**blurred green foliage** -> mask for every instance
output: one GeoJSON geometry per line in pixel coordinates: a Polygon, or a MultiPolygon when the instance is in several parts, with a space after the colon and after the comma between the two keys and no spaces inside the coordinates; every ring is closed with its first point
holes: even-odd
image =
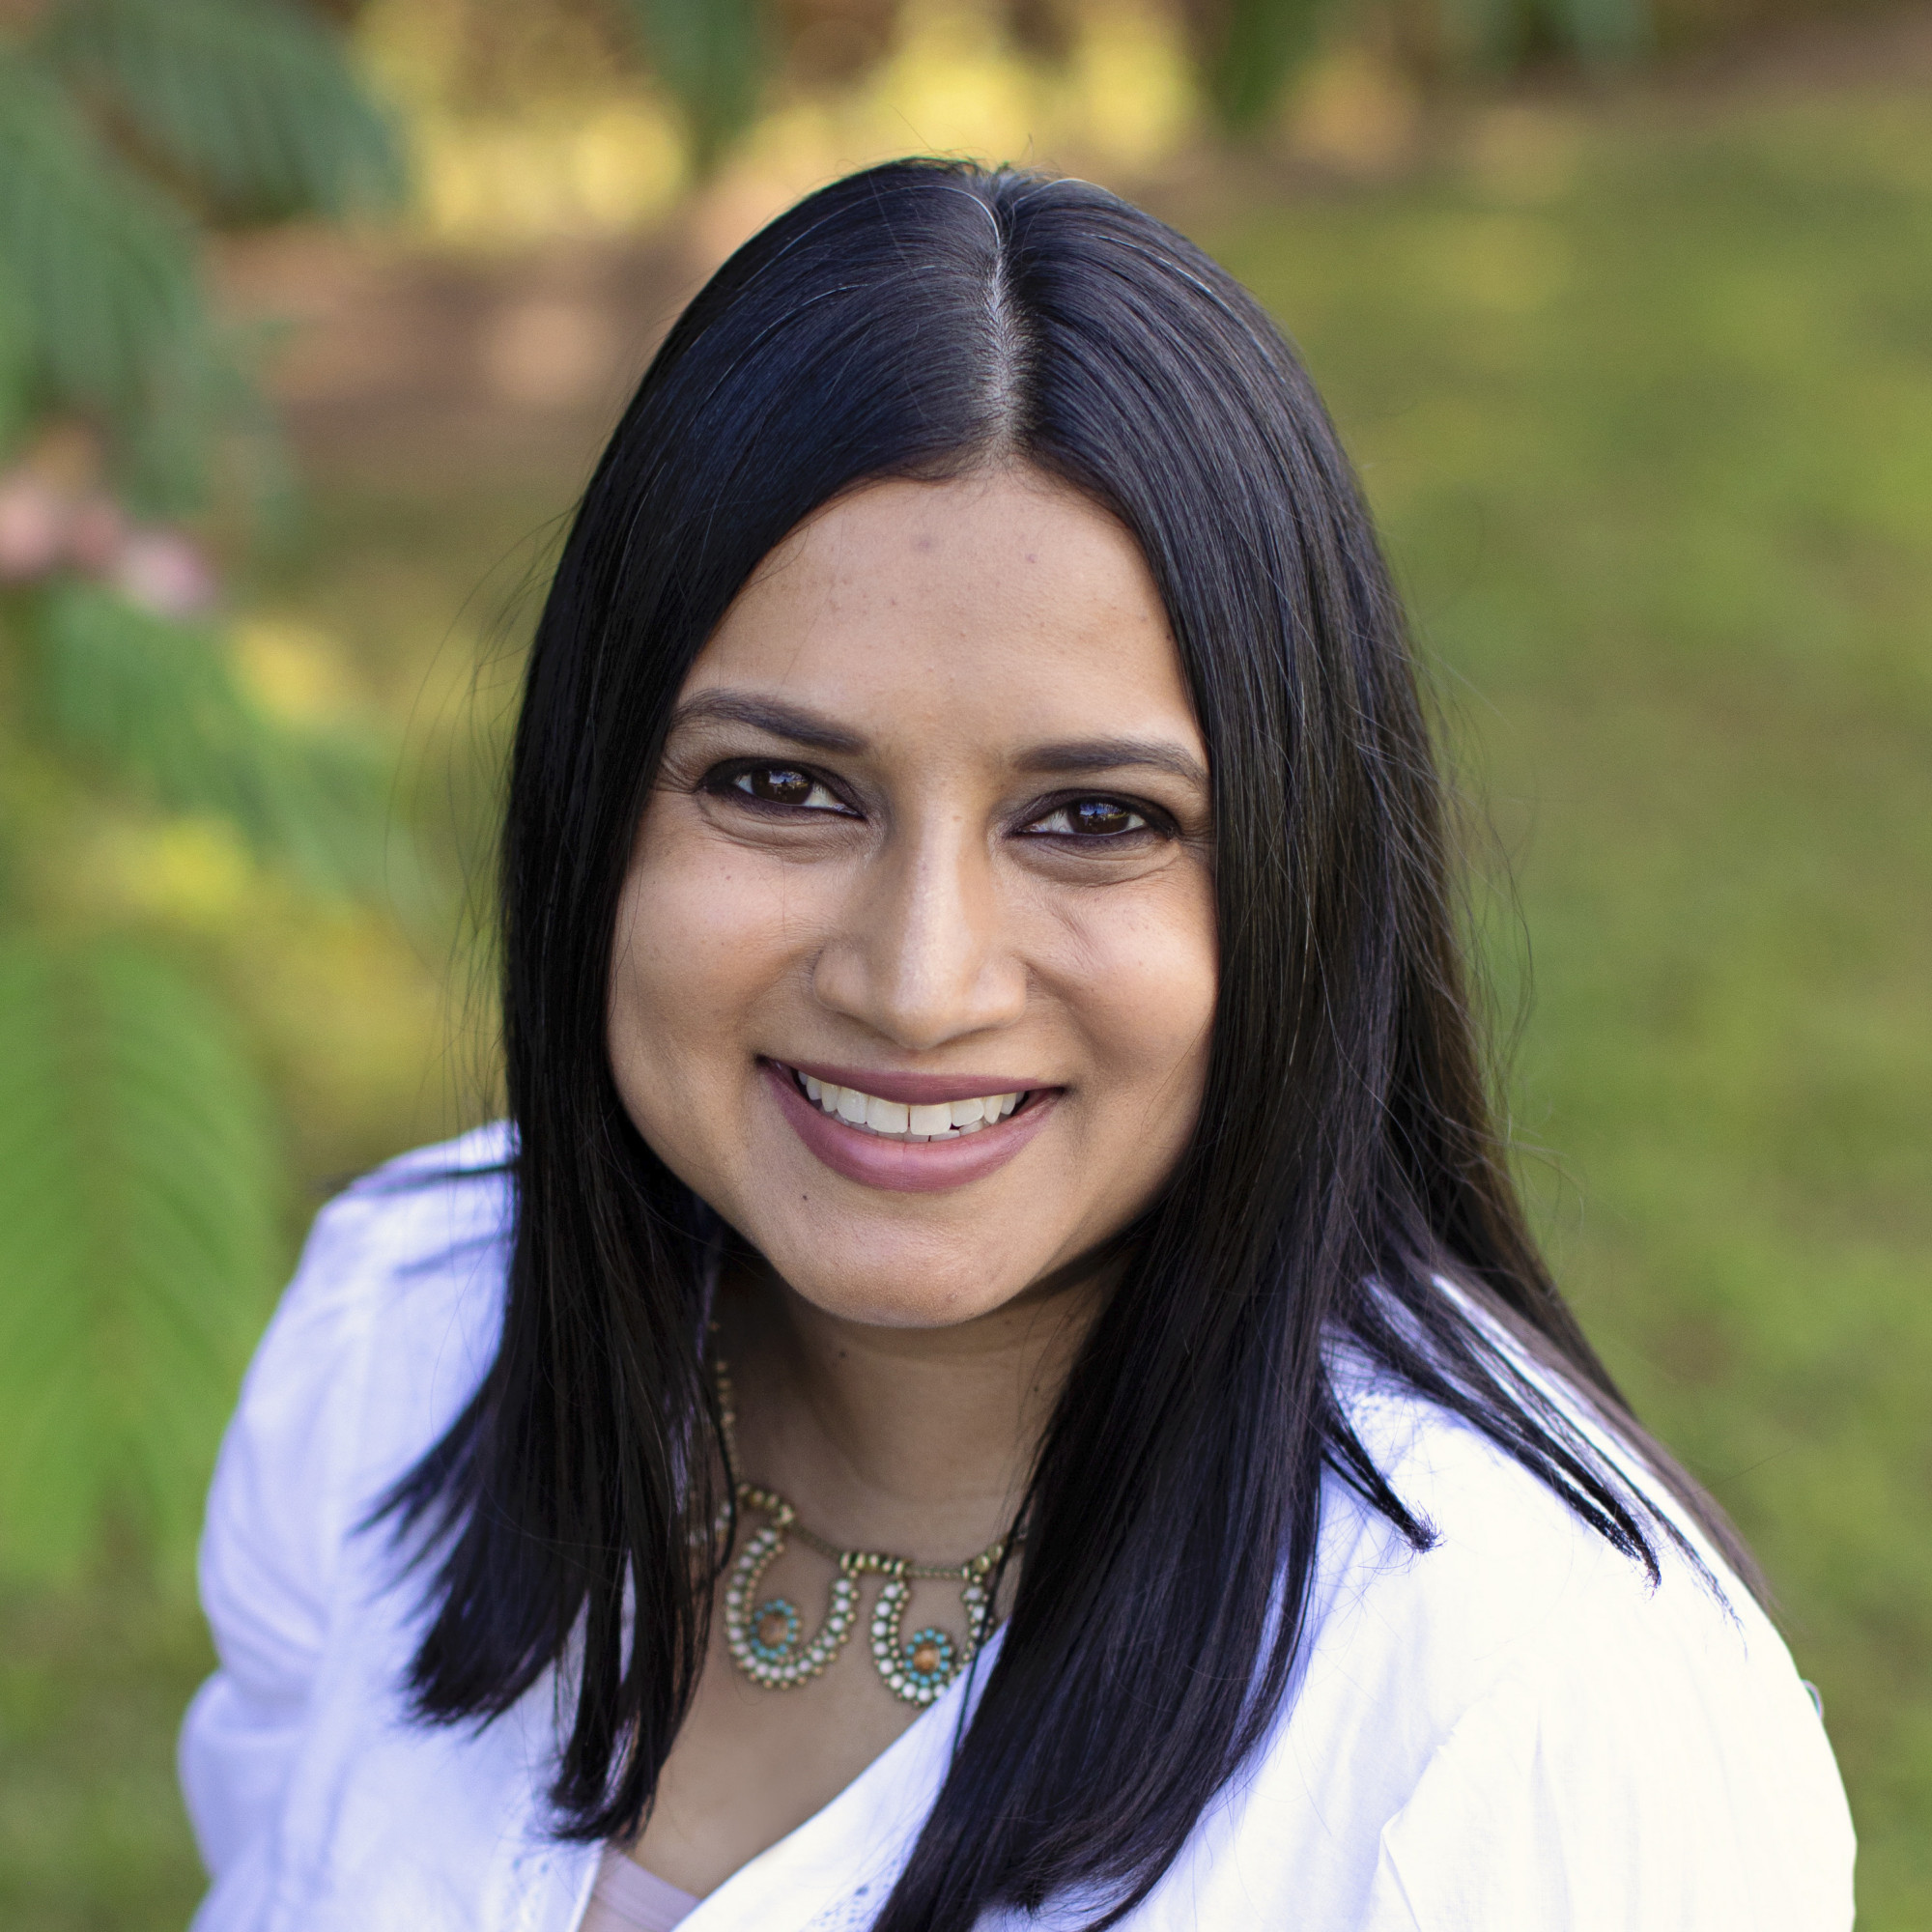
{"type": "Polygon", "coordinates": [[[1208,97],[1223,127],[1238,134],[1250,134],[1267,126],[1288,76],[1316,45],[1321,29],[1329,22],[1330,9],[1322,0],[1220,0],[1220,4],[1192,6],[1190,13],[1196,55],[1208,97]]]}
{"type": "Polygon", "coordinates": [[[260,1323],[257,1292],[277,1261],[276,1180],[262,1096],[224,1018],[203,990],[152,952],[125,943],[58,944],[29,932],[0,945],[0,1225],[5,1231],[5,1404],[0,1406],[0,1512],[11,1567],[73,1576],[96,1554],[101,1522],[116,1506],[149,1543],[177,1553],[191,1546],[201,1516],[193,1480],[212,1463],[214,1436],[233,1393],[233,1365],[252,1347],[260,1323]]]}
{"type": "Polygon", "coordinates": [[[157,1599],[138,1567],[83,1595],[30,1595],[0,1584],[0,1923],[20,1932],[183,1932],[206,1885],[181,1809],[174,1775],[174,1737],[187,1694],[209,1664],[205,1634],[191,1608],[157,1599]]]}
{"type": "Polygon", "coordinates": [[[215,1434],[272,1290],[286,1185],[266,1091],[228,1015],[199,983],[182,935],[75,888],[108,829],[185,817],[222,824],[308,890],[338,894],[383,883],[388,754],[368,739],[280,721],[243,687],[216,614],[213,568],[186,533],[136,519],[212,507],[221,460],[265,423],[242,345],[216,322],[203,286],[202,239],[209,225],[332,213],[394,199],[401,184],[396,141],[323,15],[281,0],[53,0],[0,31],[0,1576],[77,1577],[116,1521],[177,1585],[185,1577],[215,1434]]]}
{"type": "Polygon", "coordinates": [[[752,123],[771,49],[772,26],[759,0],[618,0],[638,35],[646,63],[685,112],[696,168],[707,173],[733,137],[752,123]]]}
{"type": "Polygon", "coordinates": [[[175,514],[204,506],[213,459],[238,429],[260,427],[244,346],[223,332],[204,297],[199,247],[205,225],[350,211],[394,201],[402,185],[395,133],[352,72],[337,33],[295,0],[51,0],[21,28],[0,31],[0,285],[5,287],[0,421],[15,435],[46,413],[78,413],[100,435],[116,490],[140,509],[175,514]]]}

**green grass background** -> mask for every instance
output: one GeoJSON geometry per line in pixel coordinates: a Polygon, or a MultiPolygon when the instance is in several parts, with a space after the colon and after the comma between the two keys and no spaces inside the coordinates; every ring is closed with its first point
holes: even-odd
{"type": "Polygon", "coordinates": [[[1221,254],[1294,330],[1349,436],[1383,521],[1470,784],[1494,823],[1488,919],[1505,1017],[1531,996],[1513,1078],[1518,1135],[1552,1156],[1524,1163],[1566,1285],[1636,1406],[1733,1512],[1768,1567],[1802,1670],[1819,1684],[1861,1833],[1861,1925],[1881,1932],[1932,1926],[1932,102],[1864,98],[1690,113],[1660,104],[1604,124],[1527,115],[1499,127],[1452,176],[1367,200],[1256,212],[1215,238],[1221,254]],[[1521,930],[1499,902],[1504,874],[1515,875],[1521,930]]]}
{"type": "MultiPolygon", "coordinates": [[[[1905,1932],[1932,1925],[1932,98],[1872,94],[1520,109],[1487,118],[1451,158],[1405,182],[1318,195],[1224,194],[1195,226],[1298,339],[1361,465],[1407,594],[1467,788],[1488,818],[1479,903],[1505,1022],[1525,1009],[1511,1083],[1526,1174],[1565,1283],[1640,1410],[1711,1485],[1765,1558],[1802,1670],[1819,1684],[1861,1829],[1861,1926],[1905,1932]]],[[[0,1599],[0,1921],[16,1932],[180,1927],[200,1885],[170,1775],[173,1725],[208,1657],[192,1611],[111,1569],[84,1599],[0,1599]]],[[[569,499],[574,476],[508,472],[400,484],[324,480],[307,544],[257,588],[353,636],[371,690],[402,722],[431,684],[459,688],[483,633],[471,592],[497,559],[569,499]]],[[[260,998],[297,1130],[300,1162],[317,1177],[436,1131],[451,1076],[419,1064],[423,1025],[366,1013],[354,941],[260,998]]]]}

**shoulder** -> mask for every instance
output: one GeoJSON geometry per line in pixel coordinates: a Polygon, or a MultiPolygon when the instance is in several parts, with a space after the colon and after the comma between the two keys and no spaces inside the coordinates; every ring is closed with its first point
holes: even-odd
{"type": "Polygon", "coordinates": [[[1383,1653],[1442,1735],[1488,1695],[1534,1683],[1546,1699],[1583,1699],[1629,1680],[1695,1682],[1707,1697],[1715,1685],[1747,1684],[1815,1729],[1815,1715],[1780,1638],[1760,1606],[1672,1500],[1558,1385],[1548,1391],[1624,1487],[1650,1512],[1659,1576],[1587,1521],[1510,1454],[1469,1423],[1407,1388],[1376,1379],[1350,1391],[1347,1410],[1365,1448],[1399,1497],[1433,1534],[1428,1548],[1413,1549],[1365,1502],[1338,1480],[1327,1484],[1312,1635],[1320,1642],[1383,1653]]]}
{"type": "Polygon", "coordinates": [[[495,1124],[447,1143],[409,1152],[353,1182],[317,1213],[297,1270],[251,1362],[217,1466],[203,1543],[203,1590],[215,1594],[265,1568],[321,1582],[345,1540],[382,1495],[447,1429],[486,1372],[500,1328],[505,1259],[512,1210],[508,1131],[495,1124]]]}
{"type": "Polygon", "coordinates": [[[1299,1678],[1261,1781],[1286,1792],[1319,1776],[1330,1824],[1349,1817],[1355,1883],[1373,1887],[1364,1924],[1823,1927],[1849,1924],[1852,1836],[1841,1785],[1818,1715],[1777,1633],[1746,1589],[1611,1444],[1626,1480],[1683,1532],[1696,1558],[1659,1533],[1657,1580],[1479,1431],[1409,1390],[1370,1379],[1347,1390],[1347,1409],[1364,1445],[1402,1501],[1435,1532],[1431,1547],[1415,1550],[1340,1480],[1329,1481],[1299,1678]]]}
{"type": "Polygon", "coordinates": [[[452,1140],[405,1152],[353,1181],[320,1209],[311,1228],[298,1271],[276,1320],[326,1318],[384,1300],[398,1286],[460,1268],[465,1257],[496,1244],[507,1232],[512,1203],[511,1163],[514,1140],[506,1122],[495,1122],[452,1140]]]}
{"type": "Polygon", "coordinates": [[[258,1358],[251,1380],[314,1380],[317,1361],[308,1343],[326,1342],[337,1368],[330,1398],[354,1432],[354,1450],[343,1477],[367,1495],[398,1477],[441,1435],[475,1389],[497,1350],[514,1205],[511,1131],[499,1122],[446,1143],[411,1151],[357,1179],[320,1210],[298,1268],[258,1358]]]}

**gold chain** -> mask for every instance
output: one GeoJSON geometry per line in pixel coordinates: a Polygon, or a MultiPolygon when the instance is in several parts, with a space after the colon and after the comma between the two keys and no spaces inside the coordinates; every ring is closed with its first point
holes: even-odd
{"type": "Polygon", "coordinates": [[[889,1690],[903,1701],[921,1708],[934,1701],[978,1653],[991,1621],[991,1599],[984,1581],[1005,1554],[1005,1538],[959,1565],[923,1565],[894,1554],[842,1548],[799,1523],[794,1508],[781,1493],[742,1480],[735,1433],[734,1394],[724,1360],[713,1359],[727,1474],[739,1506],[766,1517],[732,1565],[724,1593],[724,1623],[729,1653],[740,1673],[765,1689],[796,1688],[821,1674],[840,1654],[856,1620],[859,1578],[870,1573],[885,1579],[870,1622],[873,1665],[889,1690]],[[826,1615],[817,1633],[806,1642],[799,1608],[782,1596],[753,1604],[764,1574],[783,1551],[791,1536],[836,1564],[826,1615]],[[904,1634],[903,1620],[914,1579],[958,1580],[967,1632],[961,1641],[934,1626],[904,1634]]]}

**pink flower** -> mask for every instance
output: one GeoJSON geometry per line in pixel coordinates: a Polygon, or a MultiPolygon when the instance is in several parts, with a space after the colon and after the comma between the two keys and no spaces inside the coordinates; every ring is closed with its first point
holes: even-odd
{"type": "Polygon", "coordinates": [[[214,603],[217,587],[214,574],[200,551],[181,534],[159,529],[133,529],[124,537],[110,573],[111,581],[129,600],[162,615],[181,619],[205,611],[214,603]]]}
{"type": "Polygon", "coordinates": [[[29,471],[17,469],[0,479],[0,582],[18,582],[43,576],[58,562],[66,546],[72,510],[70,500],[29,471]]]}

